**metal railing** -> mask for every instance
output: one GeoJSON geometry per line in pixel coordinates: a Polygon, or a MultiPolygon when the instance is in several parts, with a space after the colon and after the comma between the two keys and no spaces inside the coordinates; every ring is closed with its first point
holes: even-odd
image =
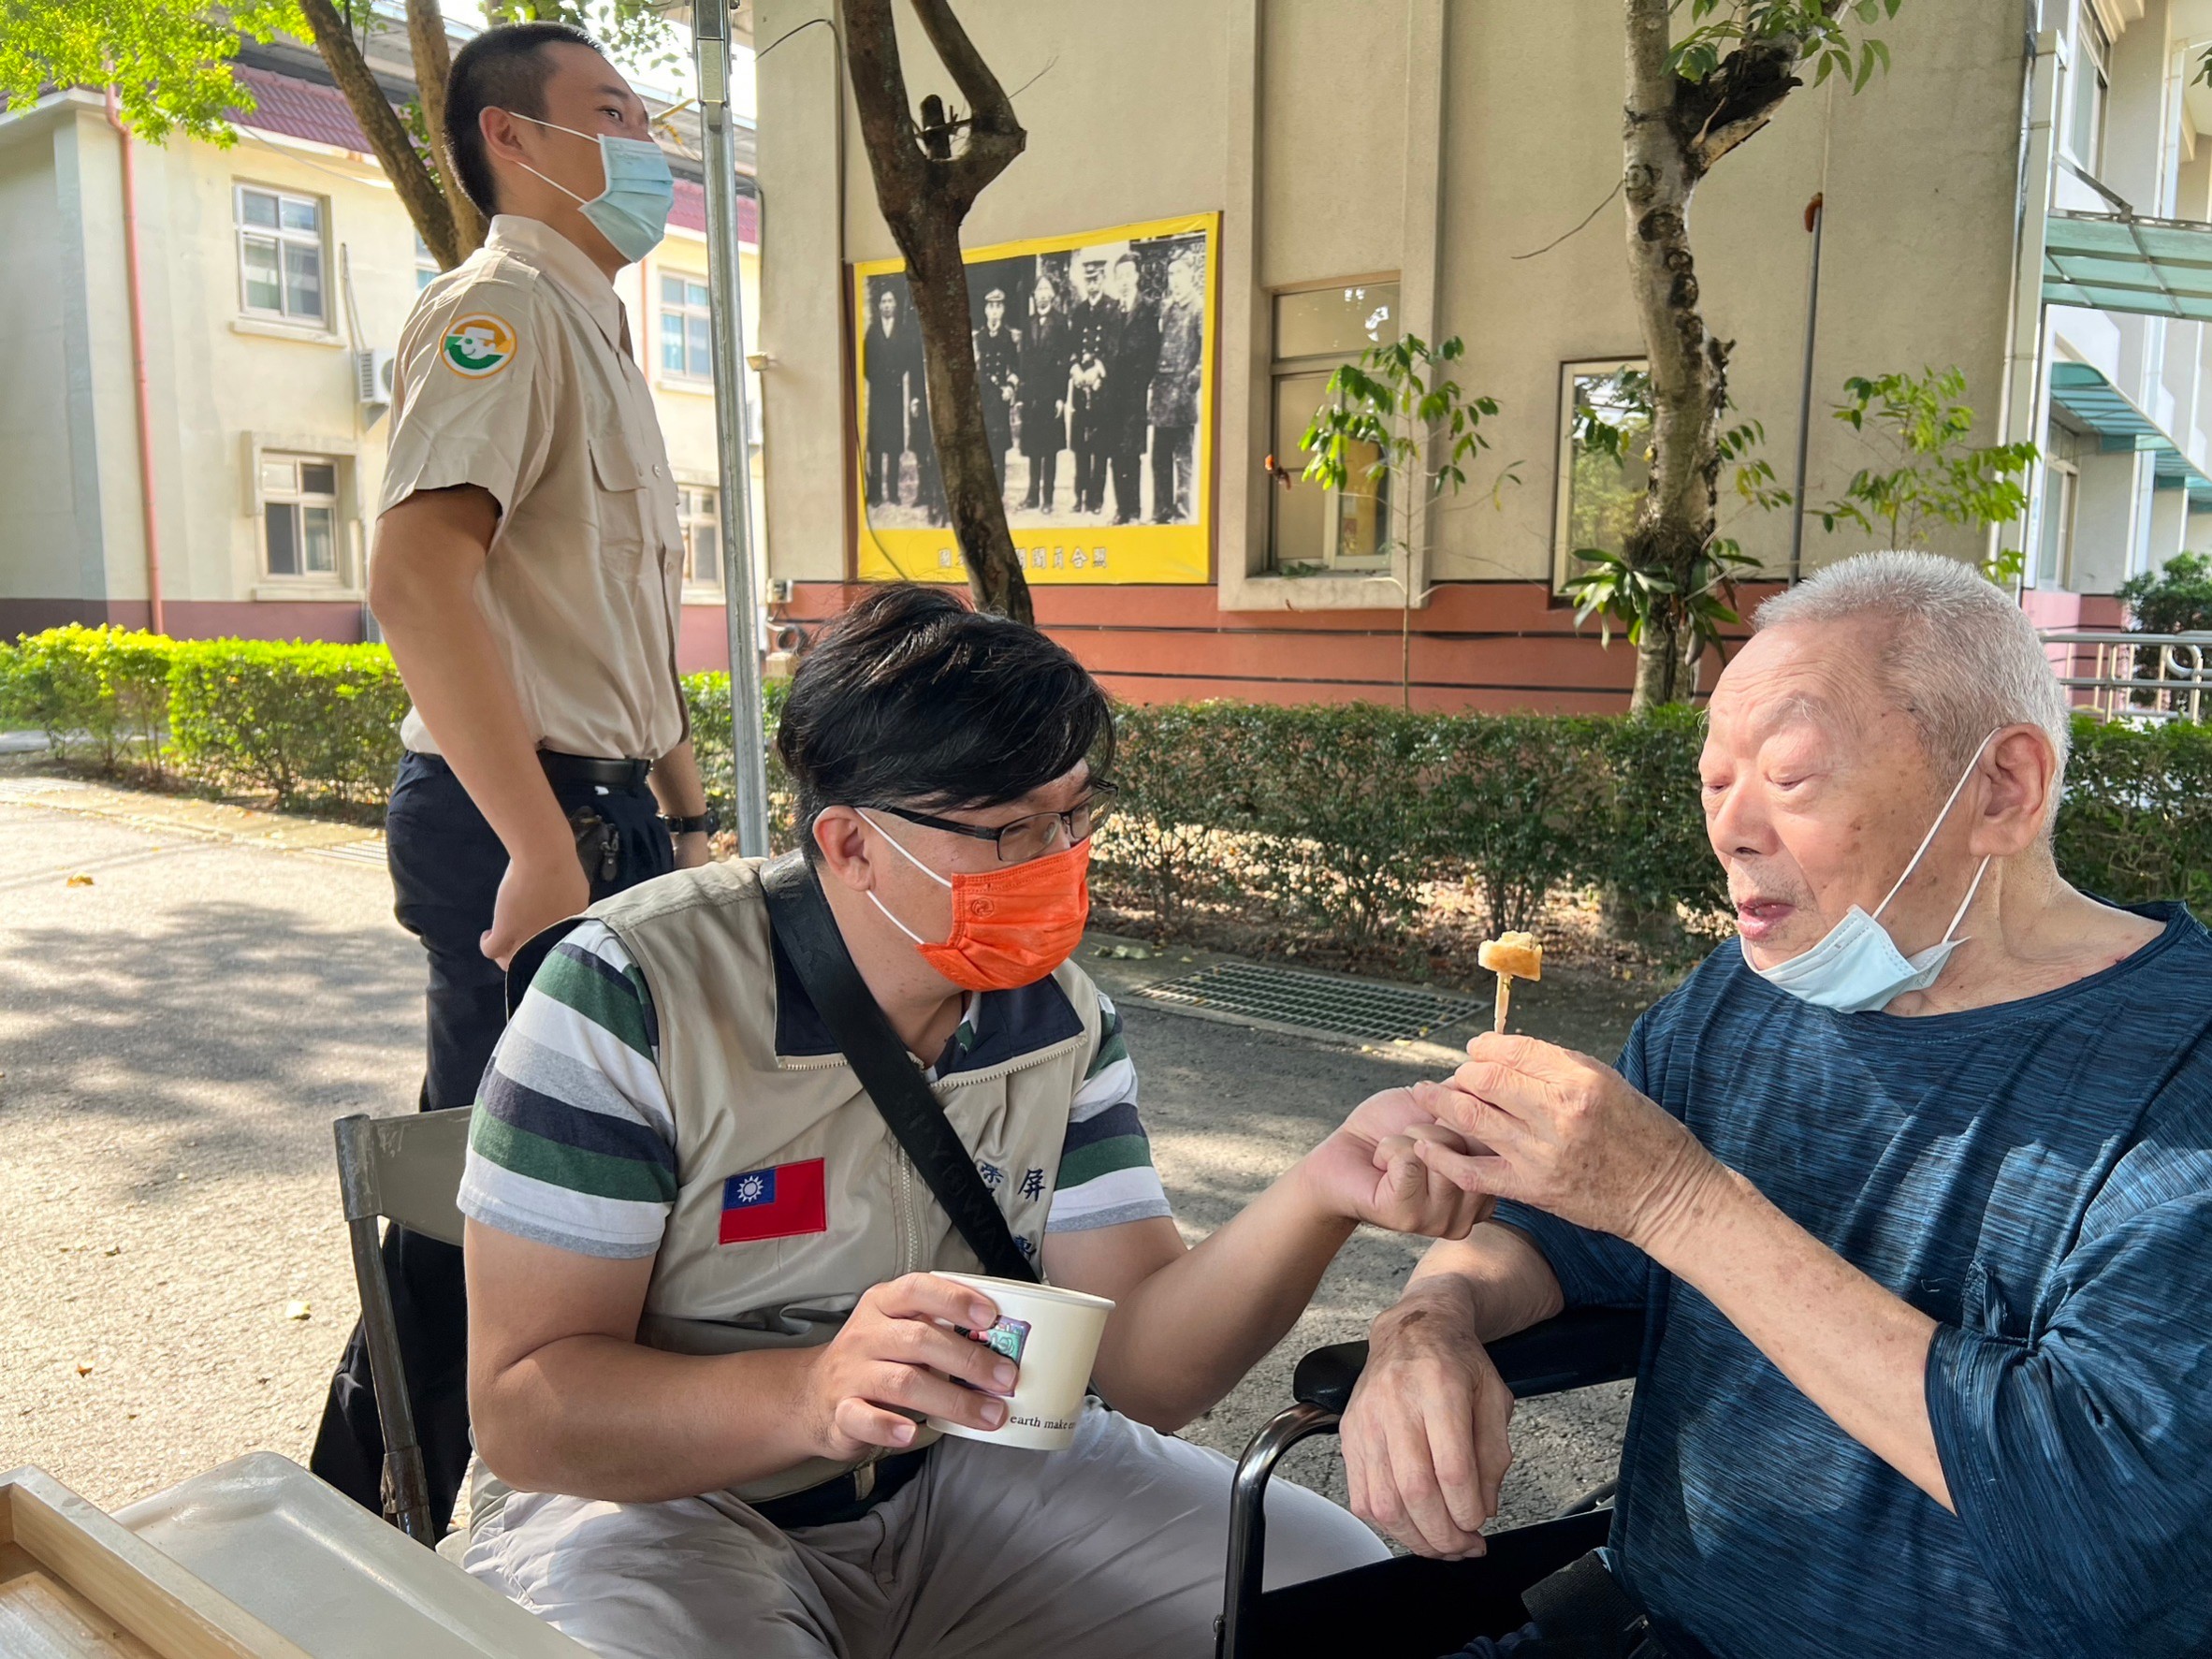
{"type": "Polygon", "coordinates": [[[2151,723],[2177,720],[2202,724],[2212,713],[2212,633],[2153,634],[2113,630],[2072,631],[2049,630],[2039,633],[2075,706],[2103,720],[2151,723]]]}

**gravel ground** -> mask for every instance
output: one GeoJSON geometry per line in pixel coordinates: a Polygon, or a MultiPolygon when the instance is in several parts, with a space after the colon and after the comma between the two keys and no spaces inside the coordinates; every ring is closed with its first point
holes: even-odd
{"type": "MultiPolygon", "coordinates": [[[[357,830],[16,774],[1,776],[0,964],[0,1468],[34,1461],[102,1506],[114,1507],[258,1447],[304,1461],[334,1360],[356,1311],[327,1127],[335,1115],[412,1109],[421,1044],[420,953],[392,920],[382,867],[313,850],[361,839],[357,830]]],[[[1436,1068],[1444,1051],[1375,1052],[1171,1014],[1123,998],[1158,1164],[1193,1240],[1222,1223],[1367,1092],[1436,1068]]],[[[1307,1347],[1355,1338],[1403,1281],[1418,1252],[1410,1243],[1364,1230],[1344,1252],[1291,1335],[1188,1436],[1233,1454],[1288,1397],[1289,1369],[1307,1347]]],[[[1535,1520],[1610,1473],[1626,1411],[1625,1385],[1521,1407],[1503,1521],[1535,1520]]],[[[1576,1002],[1530,1003],[1528,1028],[1609,1054],[1640,997],[1594,983],[1576,1002]]],[[[1330,1441],[1293,1453],[1289,1475],[1342,1499],[1342,1470],[1330,1441]]]]}

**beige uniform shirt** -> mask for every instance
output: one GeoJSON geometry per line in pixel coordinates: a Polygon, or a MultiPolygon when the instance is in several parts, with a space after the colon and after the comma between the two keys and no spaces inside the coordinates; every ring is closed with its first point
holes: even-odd
{"type": "MultiPolygon", "coordinates": [[[[475,593],[541,748],[604,758],[657,759],[684,739],[688,724],[675,668],[683,570],[677,493],[649,391],[631,351],[624,310],[605,276],[569,240],[531,218],[498,215],[484,248],[425,288],[401,335],[380,513],[417,491],[475,484],[496,498],[502,514],[475,593]]],[[[400,734],[409,749],[437,752],[417,711],[409,710],[400,734]]]]}

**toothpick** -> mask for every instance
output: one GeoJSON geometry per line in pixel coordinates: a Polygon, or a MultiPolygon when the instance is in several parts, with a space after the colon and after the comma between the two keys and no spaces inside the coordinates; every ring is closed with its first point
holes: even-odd
{"type": "Polygon", "coordinates": [[[1493,1031],[1496,1035],[1505,1035],[1506,1028],[1513,974],[1501,970],[1496,975],[1497,981],[1493,1031]]]}

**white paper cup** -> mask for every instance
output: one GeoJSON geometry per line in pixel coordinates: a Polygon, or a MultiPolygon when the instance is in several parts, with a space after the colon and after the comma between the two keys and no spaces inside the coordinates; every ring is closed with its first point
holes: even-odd
{"type": "Polygon", "coordinates": [[[998,1321],[991,1332],[969,1333],[1017,1362],[1016,1390],[1003,1401],[1009,1409],[1006,1422],[997,1430],[982,1430],[930,1416],[926,1424],[947,1434],[1025,1448],[1057,1450],[1071,1444],[1106,1319],[1115,1304],[1110,1300],[1072,1290],[976,1274],[947,1273],[939,1275],[977,1289],[997,1308],[998,1321]]]}

